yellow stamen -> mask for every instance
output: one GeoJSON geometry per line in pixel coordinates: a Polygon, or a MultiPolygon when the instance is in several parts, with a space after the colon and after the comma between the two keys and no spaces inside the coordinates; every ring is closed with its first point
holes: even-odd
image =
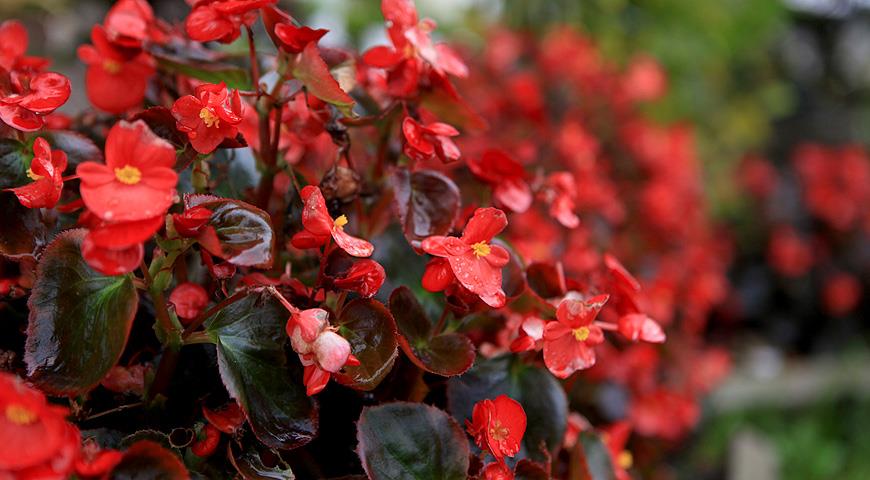
{"type": "Polygon", "coordinates": [[[474,253],[478,257],[485,257],[491,253],[491,249],[490,245],[485,242],[481,241],[474,244],[471,247],[474,253]]]}
{"type": "Polygon", "coordinates": [[[335,219],[334,222],[334,226],[338,228],[343,228],[348,222],[346,215],[341,215],[335,219]]]}
{"type": "Polygon", "coordinates": [[[509,429],[501,424],[500,420],[495,420],[494,424],[491,427],[489,433],[492,438],[497,441],[503,441],[508,437],[509,433],[509,429]]]}
{"type": "Polygon", "coordinates": [[[627,450],[623,450],[617,457],[617,463],[619,467],[625,470],[630,468],[633,464],[633,457],[631,452],[627,450]]]}
{"type": "Polygon", "coordinates": [[[572,331],[574,336],[577,341],[586,341],[589,336],[590,332],[589,328],[585,327],[580,327],[572,331]]]}
{"type": "Polygon", "coordinates": [[[141,179],[141,171],[137,168],[130,165],[126,165],[122,168],[115,168],[114,170],[117,180],[124,184],[131,185],[137,184],[141,179]]]}
{"type": "Polygon", "coordinates": [[[219,128],[220,118],[208,108],[204,106],[199,113],[199,116],[203,121],[208,128],[214,127],[219,128]]]}
{"type": "Polygon", "coordinates": [[[38,417],[35,412],[22,405],[16,404],[11,404],[6,407],[5,412],[6,418],[11,422],[17,425],[26,425],[34,423],[38,417]]]}
{"type": "Polygon", "coordinates": [[[36,181],[45,178],[41,175],[35,174],[32,169],[33,168],[28,168],[26,173],[28,177],[32,180],[36,181]]]}
{"type": "Polygon", "coordinates": [[[103,61],[103,69],[107,72],[111,74],[116,74],[120,72],[122,66],[120,62],[113,60],[107,59],[103,61]]]}

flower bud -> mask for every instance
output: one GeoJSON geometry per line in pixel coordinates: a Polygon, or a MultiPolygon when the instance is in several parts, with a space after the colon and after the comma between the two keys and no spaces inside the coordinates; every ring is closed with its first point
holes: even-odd
{"type": "Polygon", "coordinates": [[[334,285],[339,288],[356,292],[363,297],[370,298],[376,294],[384,282],[385,278],[385,272],[382,266],[374,260],[365,259],[356,262],[344,275],[343,277],[334,281],[334,285]]]}
{"type": "Polygon", "coordinates": [[[349,342],[344,338],[332,331],[327,330],[319,335],[317,339],[314,343],[314,352],[316,356],[317,362],[322,369],[332,373],[339,371],[344,366],[347,361],[351,351],[349,342]]]}
{"type": "Polygon", "coordinates": [[[291,340],[291,344],[294,351],[300,354],[306,354],[312,352],[312,343],[316,340],[318,336],[327,326],[328,312],[322,309],[315,308],[301,311],[292,315],[288,322],[286,327],[287,333],[291,340]]]}

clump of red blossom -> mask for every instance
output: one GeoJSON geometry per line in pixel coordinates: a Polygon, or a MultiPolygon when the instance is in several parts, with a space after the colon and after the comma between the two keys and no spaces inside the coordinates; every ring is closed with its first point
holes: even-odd
{"type": "MultiPolygon", "coordinates": [[[[15,276],[2,278],[0,297],[30,297],[24,363],[12,368],[48,395],[75,399],[70,413],[11,375],[0,375],[0,437],[16,447],[0,455],[0,474],[31,478],[95,477],[153,467],[171,479],[223,469],[240,472],[296,470],[300,476],[368,474],[376,479],[409,469],[442,468],[422,447],[436,441],[445,466],[471,478],[508,479],[533,471],[546,476],[581,478],[590,441],[600,443],[616,478],[631,478],[630,438],[679,440],[697,424],[700,400],[728,372],[729,355],[706,345],[703,332],[714,308],[726,298],[730,249],[706,214],[692,126],[653,124],[638,107],[666,93],[666,76],[654,59],[642,55],[624,69],[610,64],[587,38],[570,29],[556,28],[540,40],[496,29],[476,61],[467,63],[451,46],[433,41],[434,21],[419,18],[412,0],[384,0],[381,5],[390,42],[361,53],[319,47],[326,30],[304,26],[269,0],[195,0],[182,26],[162,22],[145,0],[119,0],[79,50],[88,97],[101,116],[80,115],[58,130],[45,118],[69,96],[69,80],[44,70],[47,61],[25,56],[26,32],[13,20],[0,26],[0,131],[10,143],[19,176],[2,185],[17,197],[15,220],[52,242],[21,240],[2,252],[17,263],[15,276]],[[370,439],[358,428],[357,457],[332,459],[321,450],[352,452],[347,440],[362,405],[394,404],[428,420],[405,425],[401,416],[390,419],[409,433],[370,439]],[[150,413],[104,424],[132,440],[140,429],[154,432],[178,458],[152,442],[113,443],[96,433],[83,439],[74,422],[91,427],[127,408],[150,413]],[[601,407],[577,392],[615,384],[624,394],[625,404],[601,407]],[[253,157],[256,181],[237,189],[232,167],[242,165],[242,152],[253,157]],[[250,48],[244,61],[209,49],[209,42],[229,43],[241,38],[250,48]],[[258,51],[253,26],[261,20],[276,50],[258,51]],[[476,457],[460,427],[462,420],[481,454],[476,457]],[[392,458],[410,453],[414,467],[392,458]]],[[[837,189],[858,170],[852,152],[843,176],[821,177],[811,151],[804,161],[812,211],[841,229],[867,221],[828,206],[867,200],[860,183],[837,189]]],[[[804,250],[788,231],[775,251],[791,269],[804,250]]],[[[833,309],[844,310],[855,285],[839,277],[828,294],[833,309]]]]}

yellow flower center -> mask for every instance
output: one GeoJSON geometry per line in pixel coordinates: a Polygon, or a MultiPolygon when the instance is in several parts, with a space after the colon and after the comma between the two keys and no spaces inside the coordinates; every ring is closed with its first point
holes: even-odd
{"type": "Polygon", "coordinates": [[[16,404],[9,404],[4,411],[7,419],[14,424],[19,425],[26,425],[34,423],[38,417],[35,412],[22,405],[16,404]]]}
{"type": "Polygon", "coordinates": [[[509,433],[509,429],[501,424],[500,420],[495,420],[494,424],[491,427],[489,433],[492,438],[497,441],[503,441],[508,437],[509,433]]]}
{"type": "Polygon", "coordinates": [[[485,257],[491,253],[491,249],[490,245],[485,242],[481,241],[474,244],[471,247],[474,253],[478,257],[485,257]]]}
{"type": "Polygon", "coordinates": [[[141,171],[137,168],[130,165],[126,165],[122,168],[115,168],[114,170],[117,180],[124,184],[131,185],[137,184],[141,179],[141,171]]]}
{"type": "Polygon", "coordinates": [[[334,222],[334,226],[338,228],[343,228],[348,222],[346,215],[341,215],[335,219],[334,222]]]}
{"type": "Polygon", "coordinates": [[[578,341],[586,341],[589,336],[590,332],[589,328],[585,327],[580,327],[572,331],[574,338],[578,341]]]}
{"type": "Polygon", "coordinates": [[[121,63],[117,61],[109,59],[105,59],[103,63],[103,69],[107,72],[111,74],[115,74],[119,73],[122,67],[121,63]]]}
{"type": "Polygon", "coordinates": [[[33,168],[28,168],[26,173],[28,177],[32,180],[36,181],[45,178],[41,175],[35,174],[32,169],[33,168]]]}
{"type": "Polygon", "coordinates": [[[619,467],[625,470],[630,468],[633,464],[633,457],[630,451],[624,449],[617,457],[617,463],[619,467]]]}
{"type": "Polygon", "coordinates": [[[215,127],[219,127],[220,119],[213,111],[206,107],[203,107],[199,113],[199,116],[203,121],[208,128],[215,127]]]}

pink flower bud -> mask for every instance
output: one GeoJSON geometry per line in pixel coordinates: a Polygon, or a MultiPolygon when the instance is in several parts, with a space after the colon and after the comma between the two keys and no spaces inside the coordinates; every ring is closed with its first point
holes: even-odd
{"type": "Polygon", "coordinates": [[[287,328],[287,333],[291,340],[291,345],[294,351],[300,354],[306,354],[312,352],[312,345],[319,335],[327,327],[328,312],[322,309],[315,308],[304,310],[298,313],[294,313],[288,321],[287,328]]]}
{"type": "Polygon", "coordinates": [[[314,350],[319,366],[326,371],[334,373],[341,369],[347,361],[351,351],[350,345],[347,340],[336,333],[332,331],[325,331],[319,335],[317,339],[314,343],[314,350]]]}

